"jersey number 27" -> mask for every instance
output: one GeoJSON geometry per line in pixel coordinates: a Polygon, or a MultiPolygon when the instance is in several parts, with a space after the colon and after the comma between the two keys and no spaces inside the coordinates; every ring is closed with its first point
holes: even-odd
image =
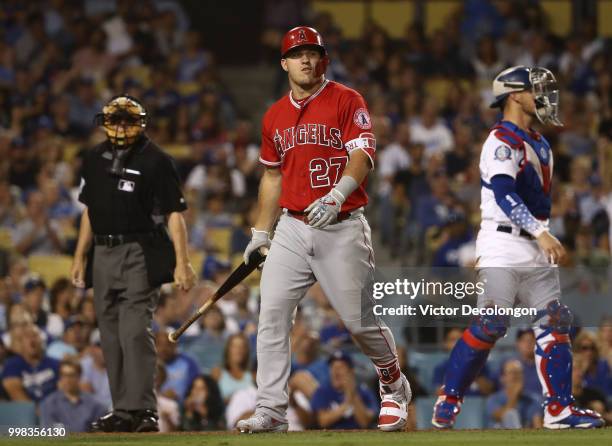
{"type": "Polygon", "coordinates": [[[340,178],[342,172],[348,162],[348,156],[343,156],[341,157],[333,157],[328,159],[320,158],[315,158],[311,160],[309,168],[310,170],[310,179],[312,188],[328,187],[336,184],[340,178]]]}

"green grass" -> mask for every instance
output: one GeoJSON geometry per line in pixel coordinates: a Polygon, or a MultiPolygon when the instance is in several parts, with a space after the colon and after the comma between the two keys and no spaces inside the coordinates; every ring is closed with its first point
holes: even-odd
{"type": "Polygon", "coordinates": [[[325,445],[344,446],[411,445],[488,446],[514,444],[524,446],[536,445],[573,446],[579,445],[590,446],[612,444],[612,428],[594,430],[575,430],[557,431],[537,430],[435,431],[427,431],[392,433],[387,433],[372,431],[314,431],[280,434],[240,435],[226,432],[214,433],[137,434],[90,434],[72,435],[66,438],[13,439],[4,437],[0,440],[0,444],[8,446],[12,444],[21,446],[28,445],[62,446],[71,445],[84,446],[88,445],[151,446],[161,445],[178,446],[262,446],[288,445],[321,446],[325,445]]]}

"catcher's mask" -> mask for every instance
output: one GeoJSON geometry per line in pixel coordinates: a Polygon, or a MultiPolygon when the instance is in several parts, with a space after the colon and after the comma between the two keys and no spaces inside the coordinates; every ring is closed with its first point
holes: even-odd
{"type": "Polygon", "coordinates": [[[530,81],[535,100],[536,108],[536,115],[539,121],[544,124],[551,124],[555,126],[563,126],[558,117],[559,95],[559,91],[556,79],[551,71],[542,67],[535,67],[530,70],[530,81]]]}
{"type": "Polygon", "coordinates": [[[103,107],[102,112],[97,114],[95,118],[95,125],[103,127],[108,139],[115,148],[128,148],[141,136],[145,129],[147,124],[147,114],[141,103],[137,99],[125,94],[114,97],[103,107]]]}
{"type": "Polygon", "coordinates": [[[506,99],[511,93],[525,90],[533,92],[535,102],[537,119],[543,124],[551,124],[555,126],[563,126],[558,117],[559,95],[558,86],[555,77],[551,71],[543,67],[535,67],[531,68],[524,66],[516,66],[507,69],[498,74],[493,82],[493,93],[495,97],[494,102],[489,106],[492,108],[503,107],[506,99]]]}

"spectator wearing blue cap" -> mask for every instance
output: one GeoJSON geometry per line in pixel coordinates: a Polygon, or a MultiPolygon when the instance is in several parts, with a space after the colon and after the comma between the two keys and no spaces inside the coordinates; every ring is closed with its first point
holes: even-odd
{"type": "Polygon", "coordinates": [[[353,362],[349,354],[338,351],[331,355],[328,361],[330,369],[330,384],[321,386],[316,390],[312,398],[311,407],[316,416],[319,426],[325,429],[363,429],[371,426],[379,409],[377,398],[367,386],[357,383],[353,367],[353,362]]]}
{"type": "Polygon", "coordinates": [[[85,333],[83,329],[83,320],[77,316],[73,316],[66,321],[62,338],[51,343],[47,349],[47,355],[52,358],[59,360],[63,360],[68,356],[76,356],[86,347],[86,340],[84,336],[85,333]]]}
{"type": "Polygon", "coordinates": [[[46,285],[41,277],[37,274],[30,274],[25,281],[23,288],[23,293],[21,297],[21,302],[30,314],[34,322],[39,328],[44,329],[46,328],[48,318],[46,313],[43,308],[43,302],[45,298],[46,289],[46,285]]]}
{"type": "Polygon", "coordinates": [[[433,254],[433,259],[432,266],[437,267],[457,267],[461,265],[460,258],[460,254],[461,248],[472,240],[472,232],[467,223],[466,218],[463,212],[455,211],[451,211],[444,220],[438,240],[438,248],[433,254]]]}
{"type": "Polygon", "coordinates": [[[32,323],[21,328],[19,335],[12,339],[11,346],[17,354],[6,360],[1,377],[3,387],[12,401],[32,401],[39,402],[56,389],[58,376],[59,362],[45,355],[39,330],[32,323]]]}

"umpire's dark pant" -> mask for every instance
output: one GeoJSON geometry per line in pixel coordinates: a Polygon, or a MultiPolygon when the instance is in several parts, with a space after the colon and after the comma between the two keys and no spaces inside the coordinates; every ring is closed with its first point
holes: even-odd
{"type": "Polygon", "coordinates": [[[159,296],[159,288],[152,288],[148,282],[144,254],[140,245],[135,242],[111,247],[95,245],[93,268],[93,279],[95,310],[101,337],[101,343],[106,363],[114,411],[124,411],[148,409],[156,410],[156,399],[154,393],[154,380],[156,365],[156,352],[151,325],[153,315],[159,296]]]}

